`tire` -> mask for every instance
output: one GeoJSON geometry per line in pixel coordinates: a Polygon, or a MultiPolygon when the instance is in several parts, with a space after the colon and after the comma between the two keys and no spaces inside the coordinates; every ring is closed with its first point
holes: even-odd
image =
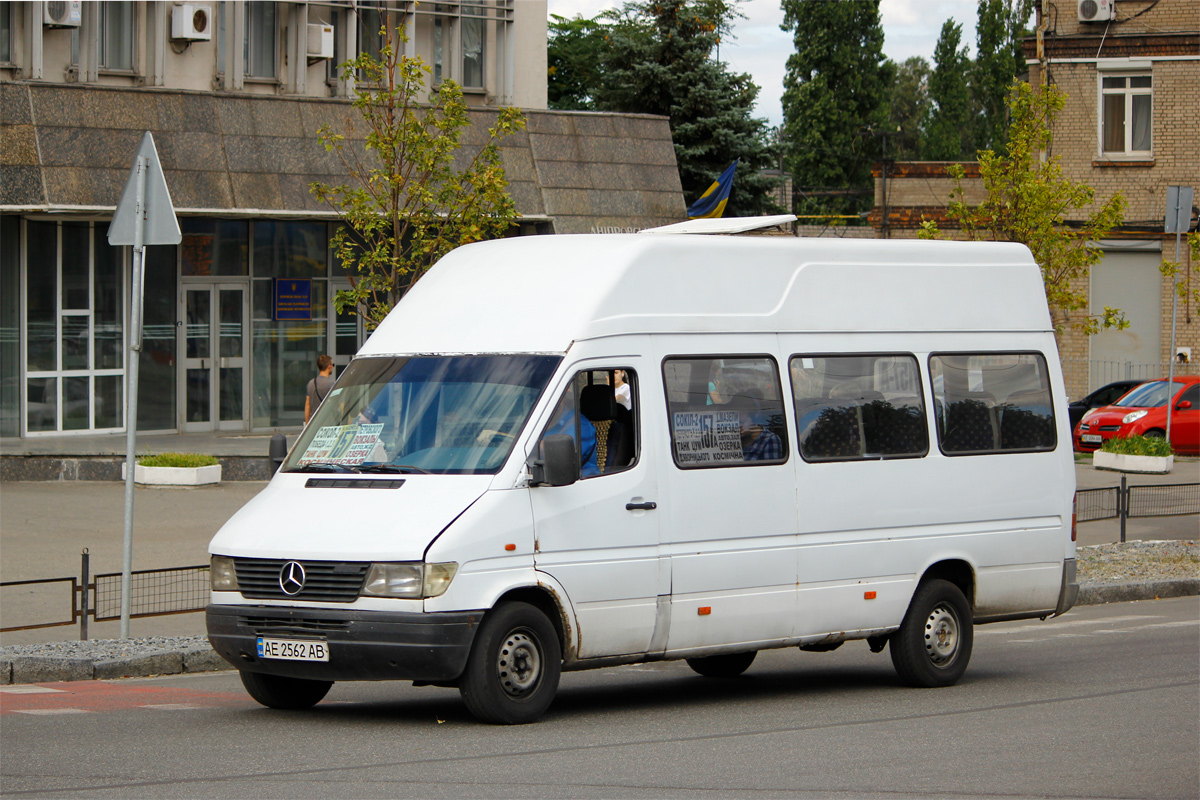
{"type": "Polygon", "coordinates": [[[758,651],[750,651],[741,653],[726,654],[686,659],[688,666],[694,671],[700,675],[711,678],[734,678],[746,671],[755,659],[758,651]]]}
{"type": "Polygon", "coordinates": [[[890,653],[895,669],[906,684],[916,687],[931,688],[953,685],[961,678],[967,668],[973,645],[973,625],[970,607],[960,589],[949,581],[934,579],[919,584],[899,630],[890,637],[890,653]]]}
{"type": "Polygon", "coordinates": [[[285,710],[299,710],[311,708],[324,698],[333,685],[333,681],[321,681],[279,676],[247,671],[242,670],[240,676],[244,687],[253,699],[266,707],[285,710]]]}
{"type": "Polygon", "coordinates": [[[1145,431],[1142,435],[1146,438],[1152,438],[1161,439],[1165,438],[1165,431],[1160,429],[1152,429],[1145,431]]]}
{"type": "Polygon", "coordinates": [[[524,724],[534,722],[545,713],[556,693],[561,672],[561,649],[556,630],[544,613],[532,605],[520,601],[500,604],[485,616],[459,682],[460,694],[469,711],[480,721],[495,724],[524,724]]]}

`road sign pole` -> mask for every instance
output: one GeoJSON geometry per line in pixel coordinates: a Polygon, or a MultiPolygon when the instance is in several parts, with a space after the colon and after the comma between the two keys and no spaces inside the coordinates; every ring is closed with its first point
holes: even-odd
{"type": "Polygon", "coordinates": [[[142,346],[142,330],[144,271],[144,228],[146,157],[140,154],[135,161],[136,181],[136,194],[134,231],[132,289],[129,348],[127,353],[126,418],[126,460],[125,505],[121,594],[120,639],[128,639],[130,631],[134,493],[136,458],[136,438],[139,365],[142,346]]]}

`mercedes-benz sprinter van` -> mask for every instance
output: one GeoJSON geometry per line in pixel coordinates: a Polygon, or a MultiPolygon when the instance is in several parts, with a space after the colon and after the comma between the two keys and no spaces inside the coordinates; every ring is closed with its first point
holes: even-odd
{"type": "Polygon", "coordinates": [[[274,708],[309,708],[337,681],[396,679],[458,688],[472,714],[499,724],[534,721],[549,707],[563,670],[681,658],[703,676],[737,676],[766,648],[832,649],[851,639],[886,647],[903,681],[922,688],[954,684],[968,667],[974,624],[1061,614],[1075,601],[1074,470],[1063,382],[1039,268],[1025,247],[1011,244],[678,235],[546,235],[459,247],[433,267],[368,339],[299,437],[273,480],[212,539],[212,595],[206,618],[212,645],[236,668],[254,699],[274,708]]]}

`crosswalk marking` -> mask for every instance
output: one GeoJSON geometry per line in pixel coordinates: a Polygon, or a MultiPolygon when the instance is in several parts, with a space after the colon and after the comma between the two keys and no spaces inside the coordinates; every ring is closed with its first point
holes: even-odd
{"type": "Polygon", "coordinates": [[[0,686],[0,693],[15,694],[26,694],[57,693],[64,692],[65,690],[51,688],[30,684],[20,685],[0,686]]]}
{"type": "Polygon", "coordinates": [[[140,706],[141,708],[153,710],[166,711],[170,711],[193,710],[201,708],[201,706],[187,703],[168,703],[166,704],[149,704],[140,706]]]}
{"type": "Polygon", "coordinates": [[[42,715],[47,716],[52,715],[75,714],[81,714],[92,713],[84,709],[74,708],[54,708],[52,709],[29,709],[15,710],[14,713],[33,715],[42,715]]]}

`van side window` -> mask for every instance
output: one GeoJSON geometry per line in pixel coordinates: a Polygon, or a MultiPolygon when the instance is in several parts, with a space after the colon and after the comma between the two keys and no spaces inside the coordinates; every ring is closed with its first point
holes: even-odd
{"type": "Polygon", "coordinates": [[[542,437],[554,434],[566,434],[574,437],[580,457],[582,478],[587,478],[627,469],[636,462],[636,422],[637,406],[636,375],[630,369],[615,368],[579,371],[561,398],[542,437]]]}
{"type": "Polygon", "coordinates": [[[796,355],[790,359],[790,374],[796,411],[798,440],[801,457],[810,462],[844,461],[920,457],[928,452],[928,436],[917,359],[910,355],[796,355]]]}
{"type": "Polygon", "coordinates": [[[940,449],[947,455],[964,455],[1009,452],[1054,450],[1056,445],[1056,428],[1046,360],[1041,354],[981,353],[977,354],[933,354],[929,360],[940,449]]]}
{"type": "Polygon", "coordinates": [[[697,358],[679,357],[666,359],[663,365],[674,461],[681,468],[781,463],[787,460],[787,436],[778,371],[774,359],[764,356],[755,357],[697,358]]]}

